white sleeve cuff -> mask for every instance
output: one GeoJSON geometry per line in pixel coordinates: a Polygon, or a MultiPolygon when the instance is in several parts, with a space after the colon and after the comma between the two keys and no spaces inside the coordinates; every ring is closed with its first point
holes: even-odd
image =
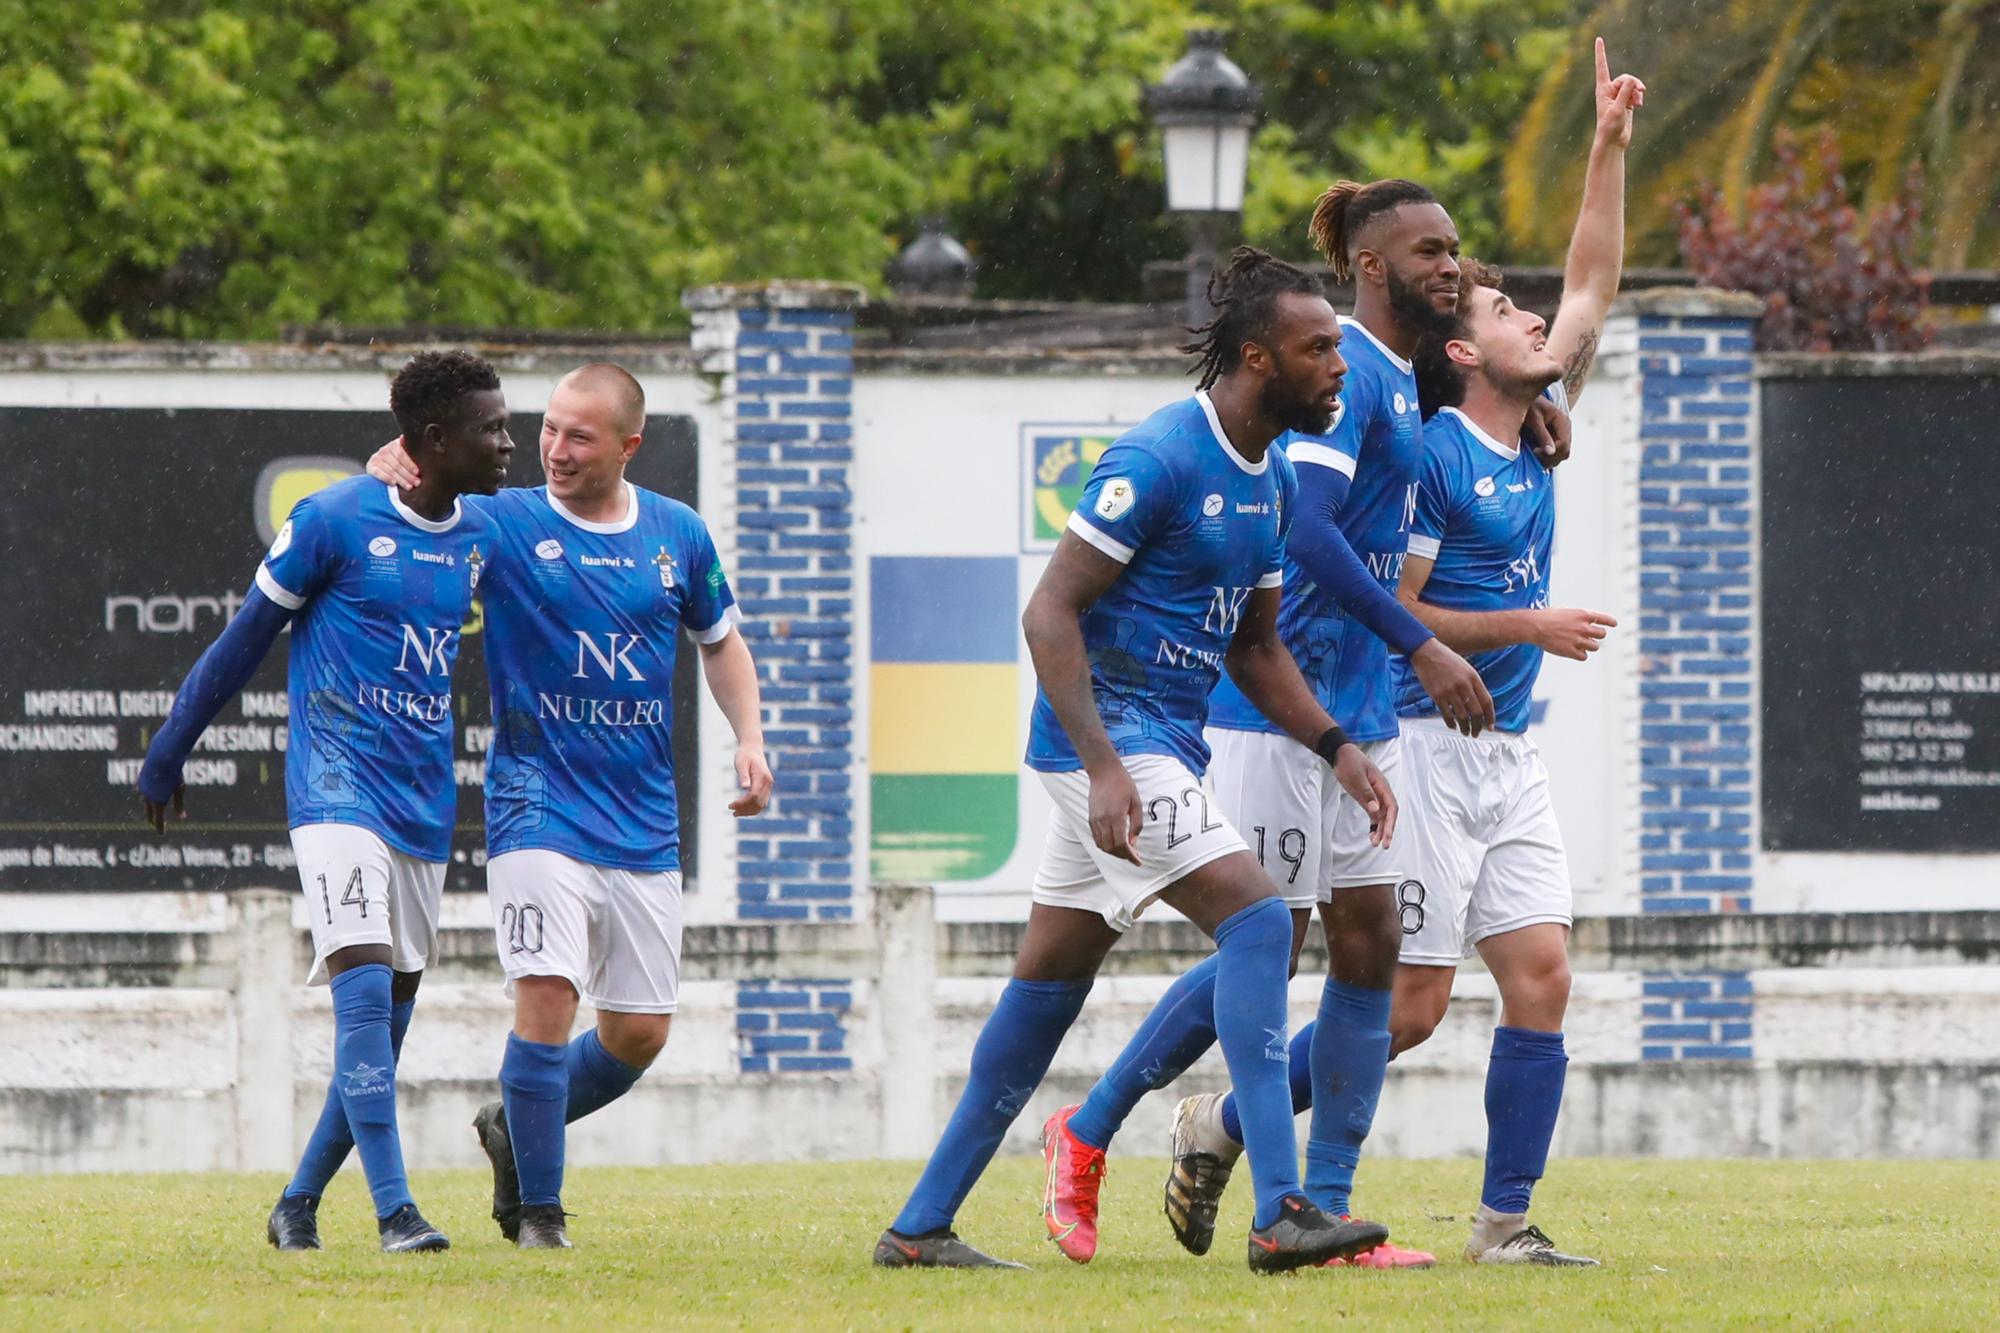
{"type": "Polygon", "coordinates": [[[1120,564],[1129,564],[1135,553],[1135,549],[1119,542],[1087,521],[1080,511],[1073,511],[1067,525],[1068,530],[1120,564]]]}
{"type": "Polygon", "coordinates": [[[740,610],[737,604],[731,603],[711,627],[698,631],[688,631],[698,644],[712,645],[723,640],[741,620],[740,610]]]}
{"type": "Polygon", "coordinates": [[[1441,548],[1441,538],[1420,535],[1412,533],[1408,539],[1408,554],[1423,559],[1435,561],[1441,548]]]}
{"type": "Polygon", "coordinates": [[[1307,464],[1328,467],[1340,472],[1352,479],[1356,470],[1356,459],[1327,445],[1312,442],[1296,441],[1287,448],[1287,455],[1295,465],[1307,464]]]}
{"type": "Polygon", "coordinates": [[[285,589],[270,572],[267,566],[260,563],[256,571],[254,581],[257,588],[270,600],[288,610],[296,611],[305,604],[304,598],[285,589]]]}
{"type": "Polygon", "coordinates": [[[1260,578],[1255,586],[1259,589],[1267,589],[1283,587],[1283,577],[1282,570],[1274,570],[1265,574],[1260,578]]]}

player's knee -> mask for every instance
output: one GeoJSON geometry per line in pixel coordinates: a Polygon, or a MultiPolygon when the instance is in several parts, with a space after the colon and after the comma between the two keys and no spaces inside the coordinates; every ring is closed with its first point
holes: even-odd
{"type": "Polygon", "coordinates": [[[657,1059],[667,1043],[672,1015],[660,1014],[614,1014],[606,1012],[599,1015],[599,1038],[608,1053],[631,1068],[646,1069],[657,1059]]]}
{"type": "Polygon", "coordinates": [[[1555,951],[1534,959],[1523,980],[1524,999],[1539,1011],[1552,1012],[1558,1018],[1565,1009],[1571,993],[1573,978],[1566,951],[1555,951]]]}

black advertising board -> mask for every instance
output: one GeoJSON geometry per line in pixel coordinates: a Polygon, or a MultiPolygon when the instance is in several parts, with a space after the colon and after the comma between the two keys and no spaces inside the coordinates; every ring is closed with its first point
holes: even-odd
{"type": "Polygon", "coordinates": [[[2000,376],[1892,375],[1763,379],[1762,566],[1762,807],[1764,844],[1773,851],[2000,851],[2000,457],[2000,376]]]}
{"type": "MultiPolygon", "coordinates": [[[[185,673],[236,608],[277,528],[299,496],[352,472],[397,428],[386,411],[0,407],[0,454],[13,474],[0,491],[0,546],[12,576],[0,605],[0,885],[8,889],[221,888],[292,883],[283,787],[286,716],[285,644],[277,645],[241,696],[225,708],[187,765],[187,818],[161,837],[142,824],[134,782],[147,746],[185,673]]],[[[491,725],[477,603],[454,676],[459,807],[448,886],[483,887],[483,827],[480,778],[491,725]]],[[[691,418],[652,416],[628,474],[634,482],[692,504],[696,497],[696,439],[691,418]]],[[[698,654],[684,647],[673,678],[676,771],[694,774],[698,654]]],[[[511,484],[539,485],[539,415],[516,414],[511,484]]],[[[683,858],[692,880],[696,851],[695,782],[680,783],[683,858]]]]}

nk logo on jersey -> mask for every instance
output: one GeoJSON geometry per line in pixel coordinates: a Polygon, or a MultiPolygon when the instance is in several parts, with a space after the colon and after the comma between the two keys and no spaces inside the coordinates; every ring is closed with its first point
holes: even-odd
{"type": "Polygon", "coordinates": [[[421,628],[403,624],[402,628],[402,649],[396,670],[400,671],[449,676],[451,669],[451,660],[448,650],[452,639],[458,631],[425,627],[421,628]],[[414,654],[418,664],[414,669],[409,662],[414,654]]]}
{"type": "Polygon", "coordinates": [[[1526,588],[1540,580],[1540,574],[1538,562],[1534,549],[1530,548],[1509,563],[1506,570],[1505,591],[1511,592],[1517,589],[1526,588]]]}
{"type": "Polygon", "coordinates": [[[626,680],[642,682],[646,679],[630,659],[630,654],[642,641],[639,635],[610,632],[603,635],[605,646],[600,650],[595,636],[583,631],[575,631],[578,642],[577,664],[572,678],[589,678],[588,665],[593,662],[608,679],[617,680],[620,667],[627,673],[626,680]]]}
{"type": "Polygon", "coordinates": [[[1249,587],[1214,587],[1212,599],[1204,618],[1203,628],[1205,632],[1217,633],[1226,638],[1234,636],[1249,596],[1253,589],[1249,587]]]}

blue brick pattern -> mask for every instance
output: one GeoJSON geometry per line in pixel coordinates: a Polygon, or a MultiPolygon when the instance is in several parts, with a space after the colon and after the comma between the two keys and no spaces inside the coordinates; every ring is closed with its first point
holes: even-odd
{"type": "Polygon", "coordinates": [[[1687,973],[1656,972],[1645,974],[1642,983],[1641,1055],[1644,1061],[1721,1060],[1752,1060],[1755,1002],[1754,984],[1746,972],[1717,972],[1687,973]]]}
{"type": "Polygon", "coordinates": [[[744,920],[851,920],[855,901],[854,811],[851,773],[854,729],[854,573],[851,478],[852,459],[853,313],[834,291],[824,304],[802,303],[798,288],[737,289],[720,312],[698,315],[697,345],[708,353],[705,366],[722,374],[733,541],[730,563],[762,689],[766,743],[776,782],[770,811],[736,827],[737,915],[744,920]]]}
{"type": "Polygon", "coordinates": [[[853,1070],[846,1021],[852,1006],[853,982],[841,979],[786,980],[739,981],[736,1008],[736,1031],[741,1073],[835,1073],[853,1070]]]}
{"type": "Polygon", "coordinates": [[[1638,321],[1640,388],[1638,521],[1640,585],[1640,898],[1645,912],[1750,912],[1755,838],[1755,556],[1757,485],[1750,319],[1645,314],[1638,321]]]}

